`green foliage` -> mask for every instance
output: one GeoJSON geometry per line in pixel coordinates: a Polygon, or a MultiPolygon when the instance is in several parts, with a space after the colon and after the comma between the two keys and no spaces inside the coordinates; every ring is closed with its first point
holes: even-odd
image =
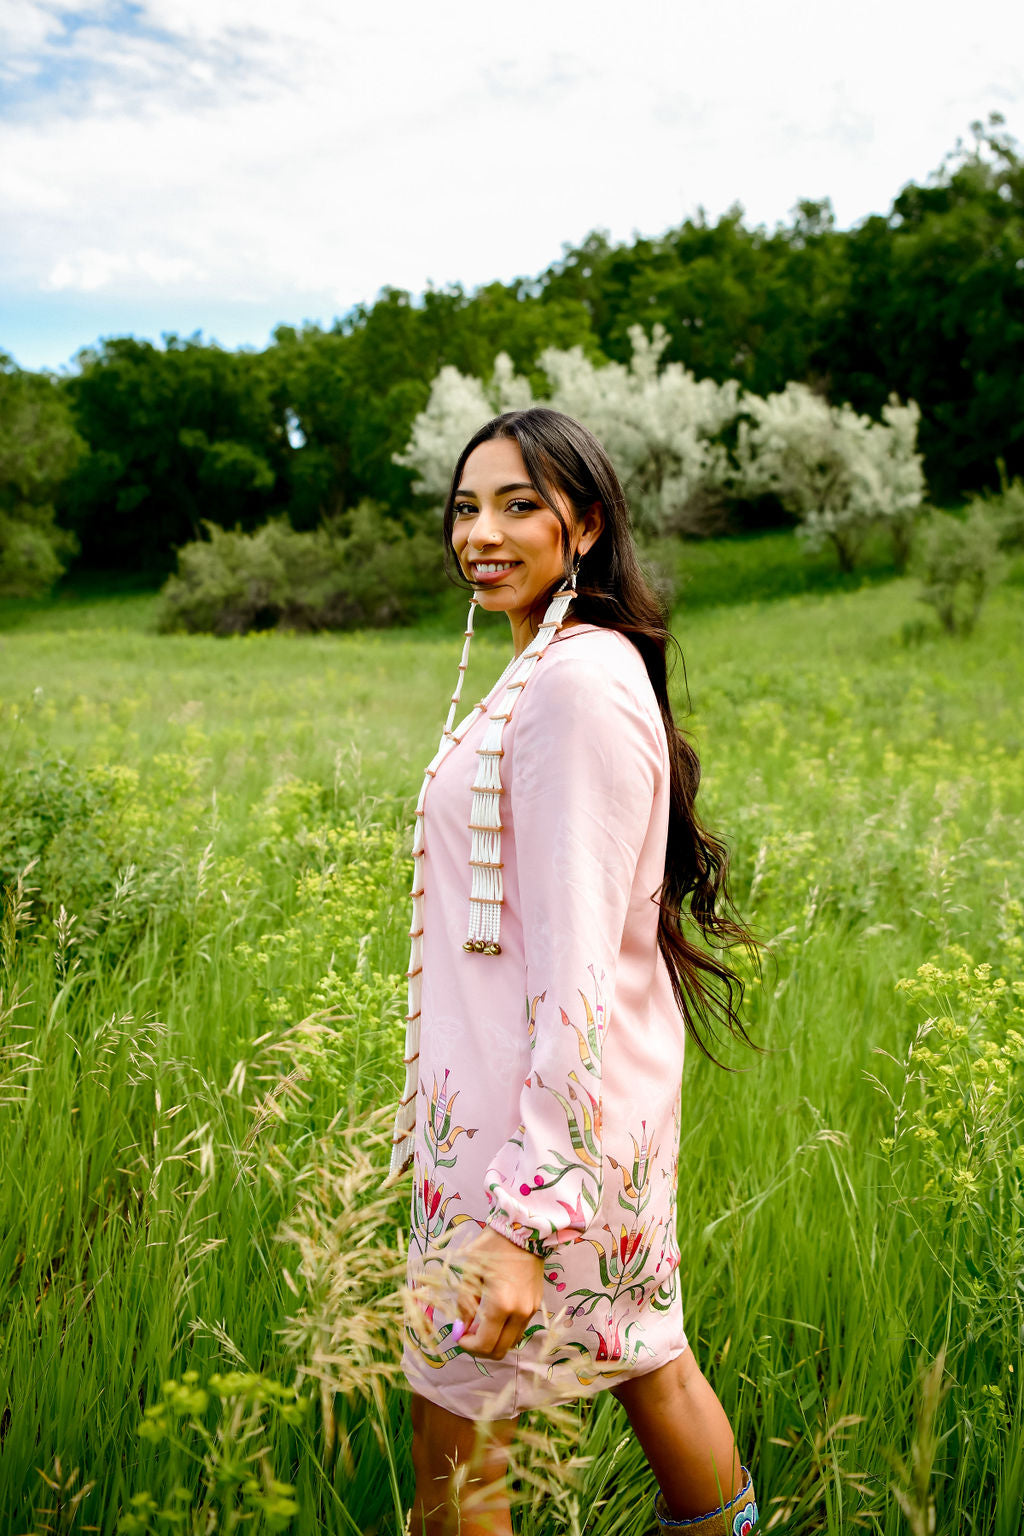
{"type": "Polygon", "coordinates": [[[274,344],[265,355],[277,400],[293,409],[306,443],[292,460],[288,509],[295,526],[305,528],[366,496],[384,504],[398,518],[409,505],[411,474],[395,465],[393,456],[405,446],[414,417],[427,403],[430,381],[445,363],[471,374],[489,370],[496,352],[506,350],[521,371],[531,371],[545,345],[583,345],[589,353],[597,353],[586,308],[572,298],[544,301],[521,284],[492,283],[468,294],[457,285],[441,290],[429,288],[417,303],[403,290],[385,287],[374,305],[360,305],[328,332],[309,324],[299,331],[289,326],[277,327],[274,344]]]}
{"type": "Polygon", "coordinates": [[[54,501],[86,446],[73,428],[66,404],[52,378],[20,371],[6,355],[0,352],[0,596],[30,597],[49,590],[64,570],[68,558],[77,548],[74,537],[55,523],[54,501]]]}
{"type": "Polygon", "coordinates": [[[896,198],[888,216],[872,216],[844,237],[837,299],[822,334],[832,394],[874,415],[890,389],[918,401],[923,411],[920,438],[931,493],[945,503],[993,482],[997,457],[1004,456],[1012,474],[1024,470],[1024,413],[1020,412],[1019,359],[1024,342],[1024,159],[997,113],[986,124],[973,123],[971,145],[960,143],[926,184],[909,183],[896,198]]]}
{"type": "Polygon", "coordinates": [[[1024,479],[1018,477],[1010,481],[1006,478],[1004,465],[1000,463],[1001,477],[1001,488],[998,493],[986,492],[968,501],[968,511],[977,508],[989,515],[995,526],[1001,549],[1010,552],[1024,551],[1024,479]]]}
{"type": "Polygon", "coordinates": [[[0,596],[29,597],[48,591],[64,572],[67,560],[77,547],[74,537],[56,525],[52,515],[11,516],[0,511],[0,596]]]}
{"type": "Polygon", "coordinates": [[[60,498],[63,519],[79,533],[84,560],[96,566],[166,572],[175,546],[197,536],[204,521],[252,528],[281,505],[274,495],[291,455],[284,424],[274,408],[267,371],[258,354],[227,352],[214,345],[168,335],[164,349],[132,338],[109,338],[98,350],[79,353],[79,370],[63,384],[78,429],[91,450],[71,476],[60,498]]]}
{"type": "Polygon", "coordinates": [[[8,778],[4,795],[4,815],[0,830],[0,883],[13,886],[20,871],[32,868],[34,889],[43,908],[54,913],[62,900],[79,912],[89,911],[113,890],[117,876],[119,838],[117,831],[127,788],[137,783],[137,775],[130,769],[96,767],[89,769],[56,758],[19,763],[8,778]]]}
{"type": "MultiPolygon", "coordinates": [[[[1024,1177],[1024,1149],[1017,1139],[1017,1129],[1024,1114],[1024,916],[1019,900],[1005,903],[1001,915],[1008,942],[1009,978],[994,973],[991,961],[979,965],[962,946],[954,946],[942,965],[930,960],[898,985],[924,1015],[918,1024],[905,1079],[906,1091],[896,1107],[896,1127],[885,1149],[900,1165],[900,1178],[913,1186],[919,1199],[937,1206],[942,1217],[962,1215],[976,1246],[973,1279],[980,1279],[979,1261],[995,1272],[989,1286],[994,1295],[1008,1294],[1024,1284],[1024,1245],[1014,1253],[988,1251],[992,1213],[1011,1206],[1024,1177]]],[[[982,1305],[981,1295],[971,1295],[971,1308],[982,1305]]]]}
{"type": "Polygon", "coordinates": [[[922,583],[921,600],[933,607],[943,629],[952,635],[966,635],[973,631],[988,591],[1001,578],[1003,567],[999,554],[1000,528],[986,505],[976,501],[963,518],[941,512],[932,512],[921,533],[917,561],[922,583]]]}
{"type": "Polygon", "coordinates": [[[645,551],[647,565],[655,565],[675,595],[675,600],[685,613],[714,606],[776,601],[806,593],[856,589],[868,582],[890,581],[896,574],[891,545],[884,532],[876,529],[866,538],[860,550],[858,566],[853,572],[842,571],[829,548],[810,549],[791,532],[778,531],[706,540],[667,539],[645,551]]]}
{"type": "Polygon", "coordinates": [[[440,538],[421,531],[409,535],[382,518],[375,504],[364,501],[347,516],[338,517],[312,532],[296,532],[285,519],[273,519],[251,534],[206,525],[207,539],[187,544],[178,552],[178,572],[164,586],[157,624],[164,631],[208,632],[223,635],[275,628],[306,630],[382,627],[407,622],[430,607],[440,579],[440,538]]]}
{"type": "Polygon", "coordinates": [[[630,355],[629,326],[639,320],[646,326],[661,322],[672,337],[666,358],[719,383],[734,378],[756,395],[779,389],[790,379],[814,379],[827,371],[818,333],[835,297],[835,286],[841,270],[844,235],[836,230],[828,200],[801,203],[795,211],[793,223],[768,234],[763,227],[746,228],[741,207],[735,206],[712,225],[703,212],[656,238],[637,238],[630,244],[612,245],[605,234],[594,232],[578,247],[570,247],[542,278],[545,298],[578,300],[590,313],[597,342],[606,356],[627,363],[630,355]]]}
{"type": "MultiPolygon", "coordinates": [[[[435,745],[458,651],[452,632],[165,637],[80,621],[77,628],[9,630],[0,649],[0,828],[18,827],[17,857],[40,858],[20,883],[5,850],[0,937],[0,1263],[3,1267],[0,1528],[180,1532],[285,1527],[297,1536],[400,1530],[412,1489],[399,1296],[409,1185],[382,1192],[402,1050],[412,796],[435,745]]],[[[1024,1485],[1021,1330],[1024,950],[1017,880],[1024,856],[1024,796],[1019,769],[1024,620],[1016,594],[994,592],[981,631],[952,648],[932,629],[911,652],[898,637],[916,602],[910,582],[701,609],[689,594],[743,592],[761,567],[780,592],[799,563],[791,536],[680,546],[691,580],[682,621],[705,820],[729,839],[737,905],[773,945],[764,988],[749,977],[748,1020],[765,1056],[736,1058],[742,1077],[688,1062],[680,1162],[681,1281],[691,1344],[733,1419],[773,1530],[905,1536],[908,1518],[977,1536],[1017,1536],[1024,1485]]],[[[619,1405],[606,1393],[557,1417],[526,1415],[532,1461],[517,1486],[520,1530],[620,1536],[642,1524],[654,1485],[619,1405]]],[[[507,660],[507,625],[480,623],[467,686],[476,698],[507,660]]],[[[684,719],[684,677],[676,670],[672,699],[684,719]]]]}
{"type": "Polygon", "coordinates": [[[160,1401],[146,1408],[139,1434],[145,1442],[162,1445],[173,1463],[183,1469],[198,1459],[201,1471],[195,1497],[189,1484],[175,1483],[164,1506],[148,1491],[132,1494],[116,1525],[119,1536],[149,1536],[181,1529],[199,1535],[210,1530],[236,1530],[248,1524],[270,1532],[286,1530],[299,1510],[292,1485],[275,1477],[274,1454],[268,1431],[274,1420],[298,1429],[308,1417],[311,1401],[296,1390],[252,1372],[213,1373],[203,1387],[198,1372],[190,1369],[180,1379],[163,1382],[160,1401]],[[217,1412],[213,1425],[206,1420],[211,1401],[217,1412]]]}

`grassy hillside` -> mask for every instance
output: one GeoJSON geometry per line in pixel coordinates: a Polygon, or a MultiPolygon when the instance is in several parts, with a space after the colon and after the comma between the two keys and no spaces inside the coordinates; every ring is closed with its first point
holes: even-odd
{"type": "MultiPolygon", "coordinates": [[[[408,1189],[378,1197],[401,1058],[409,800],[435,744],[457,659],[457,638],[428,631],[337,637],[163,638],[147,632],[149,597],[5,609],[0,637],[0,868],[10,891],[0,932],[0,1275],[0,1529],[52,1529],[198,1529],[219,1498],[297,1532],[396,1531],[411,1488],[393,1273],[400,1268],[408,1189]],[[158,1511],[190,1511],[197,1525],[176,1526],[158,1511]]],[[[728,1075],[691,1056],[685,1083],[680,1199],[687,1332],[735,1422],[765,1510],[781,1532],[909,1531],[935,1498],[938,1532],[1016,1534],[1024,1488],[1022,1416],[1024,1036],[1024,729],[1024,611],[1015,590],[997,593],[970,642],[903,638],[922,611],[906,581],[679,612],[708,819],[734,846],[736,901],[774,951],[761,987],[751,978],[748,1021],[766,1054],[732,1058],[745,1075],[728,1075]]],[[[518,1529],[637,1536],[648,1528],[649,1477],[608,1394],[538,1428],[518,1529]],[[558,1470],[575,1437],[589,1462],[574,1488],[558,1470]]],[[[507,658],[500,620],[476,641],[466,697],[477,698],[507,658]]]]}

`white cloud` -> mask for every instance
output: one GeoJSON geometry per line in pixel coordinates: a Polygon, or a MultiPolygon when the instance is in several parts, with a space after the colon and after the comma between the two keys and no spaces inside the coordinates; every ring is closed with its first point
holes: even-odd
{"type": "Polygon", "coordinates": [[[56,13],[59,9],[58,4],[45,4],[38,0],[7,0],[0,14],[0,74],[16,75],[33,71],[35,57],[61,29],[56,13]]]}
{"type": "Polygon", "coordinates": [[[161,288],[204,277],[202,269],[189,259],[171,256],[158,252],[143,250],[131,253],[88,247],[62,257],[56,262],[43,283],[44,288],[51,291],[72,290],[84,293],[91,293],[134,278],[161,288]]]}
{"type": "Polygon", "coordinates": [[[86,249],[71,255],[63,256],[55,263],[44,284],[46,288],[56,291],[70,288],[84,293],[93,292],[107,285],[115,278],[130,268],[130,262],[126,256],[92,249],[86,249]]]}
{"type": "Polygon", "coordinates": [[[0,51],[11,87],[0,155],[0,198],[6,234],[0,254],[0,288],[12,292],[55,291],[143,295],[151,290],[279,304],[282,319],[318,308],[324,319],[389,282],[419,290],[427,280],[474,282],[536,272],[596,225],[626,239],[634,228],[655,233],[703,205],[714,215],[739,198],[753,219],[775,222],[802,196],[833,196],[841,223],[886,207],[904,180],[927,175],[971,119],[998,105],[1020,132],[1024,27],[1018,0],[991,0],[977,26],[948,0],[862,0],[856,8],[797,0],[735,0],[726,8],[695,0],[520,0],[513,11],[457,0],[433,7],[384,0],[370,13],[319,0],[147,0],[133,8],[108,0],[76,12],[42,0],[7,0],[0,51]]]}

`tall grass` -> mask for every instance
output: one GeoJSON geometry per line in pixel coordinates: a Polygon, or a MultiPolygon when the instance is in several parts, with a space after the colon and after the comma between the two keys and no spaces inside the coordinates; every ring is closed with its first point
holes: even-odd
{"type": "MultiPolygon", "coordinates": [[[[37,619],[0,637],[0,864],[8,895],[0,923],[0,1529],[16,1531],[227,1529],[233,1517],[298,1532],[398,1531],[411,1492],[407,1399],[397,1367],[407,1191],[379,1192],[401,1059],[409,800],[435,740],[454,663],[453,640],[428,633],[219,641],[156,637],[128,627],[45,628],[37,619]]],[[[1024,616],[1010,594],[997,594],[970,642],[902,641],[917,606],[906,582],[684,614],[679,620],[705,777],[704,814],[734,845],[736,897],[776,956],[748,1001],[751,1030],[768,1052],[727,1075],[694,1058],[686,1071],[681,1167],[682,1288],[689,1337],[734,1420],[767,1517],[778,1531],[927,1531],[1016,1534],[1024,1491],[1022,1412],[1024,985],[1022,703],[1024,616]]],[[[607,1395],[526,1424],[516,1517],[520,1531],[635,1536],[650,1528],[651,1481],[617,1404],[607,1395]]],[[[504,664],[503,634],[494,626],[477,643],[469,690],[476,697],[504,664]]]]}

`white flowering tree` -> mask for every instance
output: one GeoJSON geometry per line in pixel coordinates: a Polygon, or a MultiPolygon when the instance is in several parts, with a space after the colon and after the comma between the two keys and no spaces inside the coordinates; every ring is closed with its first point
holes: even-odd
{"type": "Polygon", "coordinates": [[[529,406],[533,402],[529,382],[515,374],[511,358],[500,352],[495,360],[492,378],[486,385],[474,376],[464,375],[452,366],[443,366],[433,382],[427,406],[414,420],[410,440],[403,452],[394,455],[394,462],[416,472],[413,490],[443,502],[447,495],[454,466],[463,447],[476,430],[497,413],[529,406]]]}
{"type": "MultiPolygon", "coordinates": [[[[739,385],[697,379],[677,362],[660,367],[669,336],[659,323],[649,339],[639,324],[629,329],[633,352],[628,366],[614,362],[596,367],[579,348],[544,350],[537,362],[550,384],[543,402],[577,419],[592,430],[607,449],[621,477],[640,529],[653,535],[684,527],[703,503],[718,496],[730,477],[729,459],[717,436],[739,411],[739,385]]],[[[414,422],[408,446],[394,461],[417,472],[414,490],[441,498],[447,491],[451,469],[467,439],[492,414],[533,404],[529,382],[515,374],[510,359],[503,353],[497,356],[492,377],[488,384],[445,366],[434,381],[428,405],[414,422]]]]}
{"type": "Polygon", "coordinates": [[[892,535],[898,559],[905,562],[915,515],[923,498],[925,487],[921,456],[915,448],[920,411],[913,400],[904,405],[893,395],[883,410],[883,421],[875,422],[846,405],[833,406],[803,384],[790,382],[783,391],[763,399],[749,394],[743,396],[736,451],[734,489],[743,496],[773,493],[800,519],[800,531],[813,547],[832,542],[843,570],[852,569],[868,528],[881,523],[892,535]]]}
{"type": "Polygon", "coordinates": [[[718,498],[729,477],[729,460],[718,436],[739,412],[739,385],[733,380],[720,385],[709,379],[699,380],[679,363],[660,364],[670,336],[662,325],[656,324],[650,339],[638,323],[628,329],[633,353],[628,366],[614,362],[596,367],[577,346],[567,351],[547,349],[537,361],[551,383],[548,404],[584,423],[605,446],[622,480],[637,523],[644,532],[658,534],[695,525],[705,504],[718,498]]]}
{"type": "MultiPolygon", "coordinates": [[[[649,338],[639,324],[629,328],[632,352],[630,363],[595,365],[580,348],[544,350],[537,361],[549,384],[543,402],[581,421],[603,442],[624,484],[640,533],[654,535],[702,527],[707,509],[728,495],[747,498],[773,492],[800,520],[800,530],[813,546],[830,540],[844,569],[852,568],[867,528],[880,522],[889,529],[900,561],[906,559],[914,516],[925,492],[922,462],[916,447],[919,407],[890,398],[878,423],[844,405],[833,406],[800,383],[764,399],[741,392],[737,381],[699,380],[679,363],[661,364],[669,335],[659,323],[649,338]],[[722,435],[739,418],[735,455],[731,458],[722,435]]],[[[416,472],[415,490],[442,500],[457,456],[472,433],[495,413],[534,404],[528,381],[516,375],[508,355],[500,353],[487,383],[444,366],[434,381],[427,407],[414,421],[409,444],[394,460],[416,472]]]]}

